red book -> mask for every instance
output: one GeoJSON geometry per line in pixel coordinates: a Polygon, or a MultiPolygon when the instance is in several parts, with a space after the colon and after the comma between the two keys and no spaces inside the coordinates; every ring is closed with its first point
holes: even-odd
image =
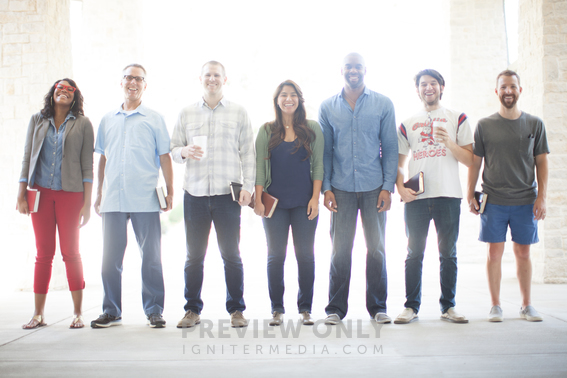
{"type": "MultiPolygon", "coordinates": [[[[35,189],[28,189],[26,193],[26,199],[30,213],[34,213],[38,211],[39,206],[40,194],[42,193],[35,189]]],[[[16,205],[16,210],[18,209],[16,205]]]]}
{"type": "MultiPolygon", "coordinates": [[[[266,192],[262,192],[262,202],[265,207],[265,217],[270,218],[275,210],[279,200],[275,197],[271,195],[266,192]]],[[[239,200],[240,192],[242,189],[242,184],[234,182],[231,182],[229,185],[233,201],[238,202],[239,200]]],[[[254,210],[255,200],[255,193],[252,193],[251,202],[247,205],[254,210]]]]}

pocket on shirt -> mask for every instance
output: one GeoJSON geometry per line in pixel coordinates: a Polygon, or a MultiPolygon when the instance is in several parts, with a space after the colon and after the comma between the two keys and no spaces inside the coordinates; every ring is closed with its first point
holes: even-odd
{"type": "Polygon", "coordinates": [[[186,130],[197,130],[201,128],[204,124],[203,122],[200,122],[196,123],[190,123],[186,124],[186,130]]]}
{"type": "Polygon", "coordinates": [[[522,154],[532,157],[534,156],[534,149],[535,139],[532,135],[532,137],[525,136],[520,139],[519,146],[519,152],[522,154]]]}
{"type": "Polygon", "coordinates": [[[220,123],[223,128],[230,129],[236,129],[238,124],[236,123],[238,122],[222,121],[220,123]]]}
{"type": "Polygon", "coordinates": [[[185,131],[186,137],[189,143],[192,143],[192,138],[195,136],[204,135],[204,127],[202,127],[206,124],[203,122],[195,122],[191,123],[187,123],[185,126],[185,131]]]}
{"type": "Polygon", "coordinates": [[[237,141],[239,136],[238,129],[238,123],[229,121],[220,121],[219,123],[221,127],[216,129],[220,131],[220,135],[221,133],[223,139],[223,143],[232,143],[237,141]]]}

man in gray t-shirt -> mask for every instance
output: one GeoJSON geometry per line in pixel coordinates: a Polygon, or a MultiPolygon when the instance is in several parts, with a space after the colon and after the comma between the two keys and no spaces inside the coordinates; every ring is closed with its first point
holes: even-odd
{"type": "Polygon", "coordinates": [[[547,156],[549,149],[544,125],[541,119],[521,111],[516,103],[522,91],[519,77],[514,71],[506,70],[498,75],[496,92],[501,103],[499,112],[479,121],[474,136],[474,163],[469,169],[469,178],[467,198],[471,212],[479,215],[479,205],[474,197],[475,190],[481,166],[484,158],[484,166],[482,187],[486,197],[486,206],[481,216],[481,227],[479,240],[488,243],[487,272],[492,303],[488,321],[499,322],[503,320],[500,304],[501,263],[508,226],[511,232],[514,252],[516,259],[518,279],[522,296],[522,304],[520,316],[530,321],[542,321],[541,317],[531,305],[530,293],[532,268],[530,257],[530,245],[538,242],[537,221],[545,219],[546,211],[546,193],[548,172],[547,163],[547,156]]]}

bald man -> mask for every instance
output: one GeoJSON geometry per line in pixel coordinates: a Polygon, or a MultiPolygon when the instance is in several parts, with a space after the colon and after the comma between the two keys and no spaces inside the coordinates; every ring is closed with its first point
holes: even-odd
{"type": "Polygon", "coordinates": [[[389,98],[366,88],[364,81],[366,66],[363,57],[356,52],[345,56],[341,72],[345,81],[344,89],[338,94],[324,101],[319,110],[319,121],[325,138],[323,194],[325,207],[331,211],[331,235],[333,247],[330,271],[329,302],[325,310],[327,314],[325,324],[336,325],[347,315],[352,253],[359,209],[367,246],[366,287],[366,303],[369,314],[379,324],[392,322],[386,313],[387,281],[384,240],[385,234],[386,213],[389,209],[397,175],[398,151],[394,106],[389,98]]]}

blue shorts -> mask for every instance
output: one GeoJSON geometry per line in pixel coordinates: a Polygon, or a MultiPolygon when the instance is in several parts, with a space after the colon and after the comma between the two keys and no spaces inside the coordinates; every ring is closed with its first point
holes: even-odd
{"type": "Polygon", "coordinates": [[[512,241],[518,244],[527,245],[534,244],[539,241],[538,236],[537,220],[534,219],[533,210],[533,204],[514,206],[504,206],[491,204],[487,203],[484,211],[481,215],[481,225],[479,239],[480,241],[490,243],[498,243],[506,241],[506,236],[508,225],[510,228],[512,241]]]}

